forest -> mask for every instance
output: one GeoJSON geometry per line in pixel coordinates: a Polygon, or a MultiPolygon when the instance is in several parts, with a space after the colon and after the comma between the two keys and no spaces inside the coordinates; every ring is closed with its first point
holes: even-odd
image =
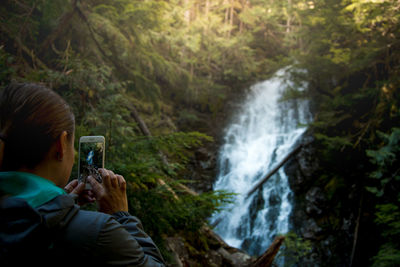
{"type": "MultiPolygon", "coordinates": [[[[174,266],[175,260],[168,247],[169,238],[179,236],[187,249],[186,266],[212,266],[208,257],[215,246],[203,231],[209,217],[223,209],[235,196],[232,192],[207,190],[196,192],[192,177],[197,170],[193,167],[196,156],[203,147],[216,154],[230,109],[227,104],[242,99],[250,85],[268,78],[279,69],[289,66],[293,71],[293,79],[299,83],[306,82],[308,87],[300,93],[288,87],[285,97],[310,99],[314,121],[308,125],[308,132],[313,138],[313,158],[318,159],[318,165],[306,187],[319,186],[326,197],[326,211],[317,222],[325,233],[341,232],[342,218],[350,218],[350,235],[339,235],[332,255],[321,256],[314,266],[400,266],[400,0],[94,0],[2,0],[0,8],[0,86],[4,87],[13,81],[42,83],[59,93],[72,107],[76,118],[76,137],[88,135],[104,135],[106,140],[106,167],[123,175],[127,181],[130,212],[141,219],[146,230],[157,244],[168,263],[174,266]]],[[[311,245],[305,237],[288,235],[282,249],[295,260],[285,262],[284,266],[304,266],[300,259],[310,257],[311,245]]],[[[317,242],[325,238],[322,233],[317,242]]],[[[74,165],[73,175],[78,171],[74,165]]]]}

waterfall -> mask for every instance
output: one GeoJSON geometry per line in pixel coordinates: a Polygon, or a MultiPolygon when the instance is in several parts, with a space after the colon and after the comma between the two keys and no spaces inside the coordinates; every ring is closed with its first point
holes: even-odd
{"type": "MultiPolygon", "coordinates": [[[[307,100],[291,100],[281,101],[282,92],[289,86],[294,84],[286,80],[287,70],[283,69],[277,72],[273,78],[252,86],[249,94],[233,121],[226,129],[223,145],[220,149],[218,162],[219,166],[219,172],[213,190],[225,190],[236,194],[234,202],[223,211],[211,218],[211,223],[218,222],[215,231],[230,245],[244,250],[253,255],[260,255],[266,250],[277,234],[287,233],[290,229],[289,218],[292,208],[292,202],[293,194],[289,186],[287,176],[282,168],[276,173],[258,190],[246,199],[247,192],[290,152],[293,147],[305,130],[305,126],[311,119],[307,100]]],[[[299,92],[304,88],[298,88],[299,92]]]]}

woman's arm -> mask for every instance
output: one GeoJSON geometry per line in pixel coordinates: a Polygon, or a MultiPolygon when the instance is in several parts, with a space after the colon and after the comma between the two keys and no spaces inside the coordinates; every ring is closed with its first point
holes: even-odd
{"type": "Polygon", "coordinates": [[[164,266],[164,261],[157,247],[149,236],[145,233],[139,220],[135,217],[126,212],[117,212],[112,215],[109,220],[106,221],[99,234],[96,244],[96,253],[104,264],[131,266],[164,266]]]}
{"type": "Polygon", "coordinates": [[[104,169],[99,169],[103,179],[103,183],[99,184],[94,178],[90,177],[88,180],[91,185],[99,207],[99,211],[113,215],[106,222],[102,228],[98,237],[97,243],[101,254],[104,247],[104,253],[98,256],[109,257],[105,259],[107,263],[112,264],[147,266],[163,266],[163,259],[158,249],[150,237],[145,233],[139,220],[128,213],[128,205],[126,193],[126,180],[120,175],[115,174],[111,171],[104,169]]]}

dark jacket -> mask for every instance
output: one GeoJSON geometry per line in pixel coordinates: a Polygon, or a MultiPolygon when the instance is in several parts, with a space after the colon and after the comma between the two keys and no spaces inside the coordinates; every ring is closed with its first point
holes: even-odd
{"type": "Polygon", "coordinates": [[[22,199],[10,197],[5,197],[0,200],[0,266],[17,265],[27,263],[31,266],[36,266],[36,264],[57,266],[62,265],[94,266],[100,265],[139,266],[164,266],[162,256],[150,237],[144,232],[140,220],[126,212],[118,212],[112,215],[97,212],[81,210],[79,206],[75,204],[74,196],[65,194],[58,196],[34,209],[22,199]]]}

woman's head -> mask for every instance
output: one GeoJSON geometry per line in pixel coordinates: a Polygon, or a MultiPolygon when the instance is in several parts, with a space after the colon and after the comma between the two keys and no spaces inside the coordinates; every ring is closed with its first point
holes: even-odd
{"type": "Polygon", "coordinates": [[[0,134],[2,138],[3,153],[2,154],[2,163],[0,160],[0,169],[3,171],[12,171],[22,169],[33,169],[46,158],[51,150],[60,139],[61,136],[69,142],[73,144],[75,121],[74,116],[68,104],[57,94],[53,91],[41,85],[29,83],[18,83],[12,84],[0,91],[0,134]]]}

